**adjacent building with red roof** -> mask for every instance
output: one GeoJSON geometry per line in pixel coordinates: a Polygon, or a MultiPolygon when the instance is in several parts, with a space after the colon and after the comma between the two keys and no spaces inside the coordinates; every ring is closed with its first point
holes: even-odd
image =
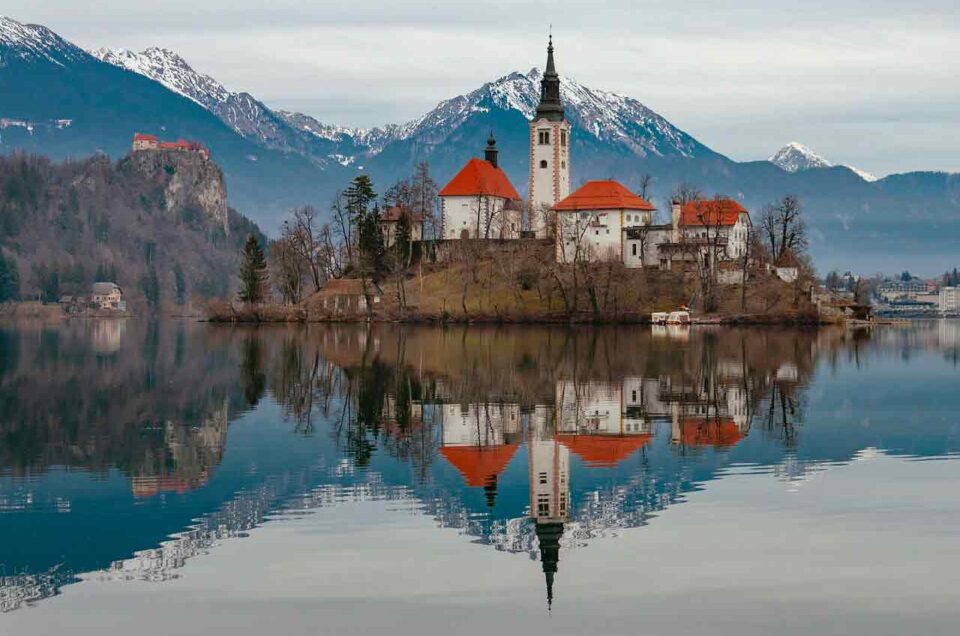
{"type": "Polygon", "coordinates": [[[384,241],[385,248],[393,246],[396,240],[397,232],[401,219],[405,219],[410,232],[410,241],[419,241],[423,240],[423,217],[400,205],[395,205],[386,209],[380,216],[379,225],[384,241]]]}
{"type": "MultiPolygon", "coordinates": [[[[577,260],[604,261],[609,260],[624,260],[626,250],[626,229],[650,226],[655,207],[614,180],[600,180],[588,182],[559,202],[553,208],[556,215],[556,256],[558,262],[573,262],[577,260]]],[[[636,251],[636,246],[632,246],[630,251],[636,251]]]]}
{"type": "Polygon", "coordinates": [[[498,152],[495,139],[491,133],[485,152],[484,159],[472,158],[467,163],[439,193],[442,202],[441,239],[515,239],[520,237],[522,218],[520,196],[498,163],[498,152]]]}

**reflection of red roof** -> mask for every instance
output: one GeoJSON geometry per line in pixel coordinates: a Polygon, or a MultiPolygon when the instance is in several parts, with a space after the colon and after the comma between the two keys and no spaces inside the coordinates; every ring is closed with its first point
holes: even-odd
{"type": "Polygon", "coordinates": [[[701,200],[690,202],[682,207],[680,224],[686,226],[730,226],[735,225],[741,213],[747,213],[746,209],[737,202],[731,199],[721,199],[719,200],[701,200]]]}
{"type": "Polygon", "coordinates": [[[720,419],[688,418],[680,420],[680,442],[686,445],[728,447],[737,444],[743,437],[736,423],[731,419],[720,419]]]}
{"type": "Polygon", "coordinates": [[[198,476],[192,477],[181,477],[174,475],[150,476],[135,476],[131,479],[133,495],[137,498],[145,498],[154,496],[161,492],[175,492],[182,495],[188,490],[193,490],[205,485],[208,480],[208,474],[206,470],[202,470],[198,476]]]}
{"type": "Polygon", "coordinates": [[[656,209],[649,202],[634,194],[615,180],[602,180],[588,182],[557,204],[554,209],[567,211],[584,210],[603,210],[607,209],[652,211],[656,209]]]}
{"type": "Polygon", "coordinates": [[[652,438],[650,434],[634,435],[574,435],[558,435],[557,439],[587,464],[598,467],[613,467],[648,443],[652,438]]]}
{"type": "Polygon", "coordinates": [[[490,478],[502,472],[509,463],[517,449],[516,443],[496,446],[445,446],[441,448],[441,453],[464,477],[468,486],[475,487],[484,486],[490,478]]]}
{"type": "Polygon", "coordinates": [[[520,197],[501,168],[493,166],[490,162],[473,157],[456,176],[439,192],[439,196],[470,196],[489,195],[517,201],[520,197]]]}

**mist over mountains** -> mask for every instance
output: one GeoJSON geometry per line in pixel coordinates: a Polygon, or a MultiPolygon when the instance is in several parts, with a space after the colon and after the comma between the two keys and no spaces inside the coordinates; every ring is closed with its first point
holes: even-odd
{"type": "MultiPolygon", "coordinates": [[[[213,78],[198,72],[172,51],[154,47],[138,53],[115,48],[85,52],[45,28],[0,18],[0,153],[23,149],[63,158],[101,152],[117,157],[127,152],[134,131],[153,132],[164,138],[195,138],[209,146],[226,176],[231,204],[270,232],[276,230],[290,206],[309,203],[326,210],[332,195],[362,169],[380,189],[412,173],[415,164],[427,160],[438,183],[449,179],[470,157],[479,155],[489,131],[495,131],[502,165],[521,194],[527,190],[528,122],[539,96],[540,70],[510,73],[471,92],[448,99],[414,121],[371,129],[346,128],[304,114],[272,109],[250,94],[232,92],[213,78]]],[[[799,144],[791,144],[767,161],[737,162],[705,145],[635,99],[591,88],[563,76],[562,45],[558,50],[561,91],[571,123],[573,186],[592,178],[615,178],[634,189],[647,172],[653,179],[649,194],[659,209],[666,210],[671,189],[682,180],[697,185],[708,195],[719,192],[736,198],[757,215],[763,205],[791,192],[802,198],[811,237],[811,251],[821,271],[836,267],[866,271],[903,268],[934,273],[956,265],[956,242],[947,240],[960,229],[960,176],[945,173],[919,172],[877,178],[821,158],[799,144]]]]}

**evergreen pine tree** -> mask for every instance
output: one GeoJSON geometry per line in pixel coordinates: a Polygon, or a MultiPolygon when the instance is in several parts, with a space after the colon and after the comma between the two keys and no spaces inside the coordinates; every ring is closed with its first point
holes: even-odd
{"type": "Polygon", "coordinates": [[[5,302],[19,299],[19,274],[15,259],[6,259],[0,251],[0,302],[5,302]]]}
{"type": "Polygon", "coordinates": [[[140,276],[140,288],[151,310],[155,310],[158,306],[160,297],[159,280],[155,269],[152,268],[140,276]]]}
{"type": "Polygon", "coordinates": [[[187,289],[185,277],[181,267],[178,263],[174,269],[175,297],[174,296],[175,303],[179,306],[184,305],[186,301],[187,289]]]}
{"type": "Polygon", "coordinates": [[[240,267],[241,290],[239,296],[241,301],[251,303],[258,303],[263,301],[265,295],[267,278],[268,277],[266,260],[262,249],[256,237],[251,234],[246,241],[243,252],[243,260],[240,267]]]}
{"type": "Polygon", "coordinates": [[[409,262],[410,257],[411,237],[411,227],[408,211],[402,210],[397,223],[394,239],[394,246],[396,251],[398,263],[402,267],[406,267],[409,262]]]}

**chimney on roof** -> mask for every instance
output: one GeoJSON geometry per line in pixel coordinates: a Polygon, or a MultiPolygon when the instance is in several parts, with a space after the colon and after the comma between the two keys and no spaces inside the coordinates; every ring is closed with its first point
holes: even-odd
{"type": "Polygon", "coordinates": [[[678,200],[674,199],[671,205],[672,238],[670,242],[677,243],[680,241],[680,229],[679,229],[681,217],[681,205],[678,200]]]}
{"type": "Polygon", "coordinates": [[[498,167],[498,150],[496,147],[496,142],[492,129],[487,141],[487,145],[485,149],[484,156],[485,160],[491,164],[496,168],[498,167]]]}

